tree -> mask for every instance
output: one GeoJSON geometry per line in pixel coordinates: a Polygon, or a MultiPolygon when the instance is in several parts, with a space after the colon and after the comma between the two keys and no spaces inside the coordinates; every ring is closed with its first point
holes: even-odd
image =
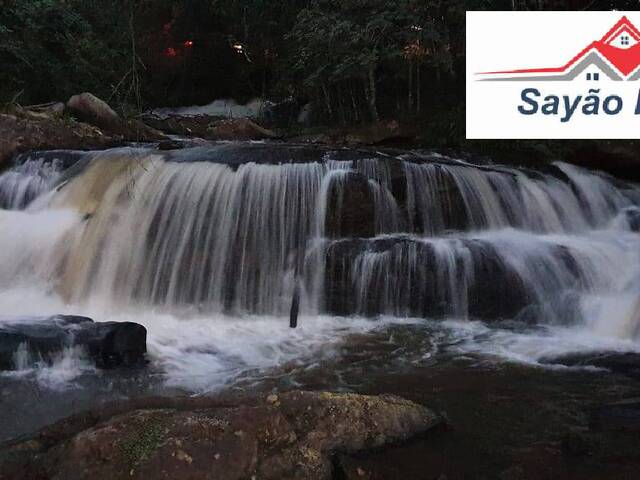
{"type": "Polygon", "coordinates": [[[295,25],[288,37],[297,46],[296,61],[293,68],[302,75],[304,83],[311,89],[319,88],[324,92],[328,92],[328,86],[351,80],[358,79],[362,84],[370,116],[374,121],[379,119],[378,99],[379,71],[385,68],[387,74],[398,78],[402,62],[409,62],[408,78],[409,82],[408,94],[411,99],[415,88],[417,98],[421,96],[421,83],[420,74],[422,65],[429,64],[437,70],[451,70],[451,51],[446,22],[447,2],[430,0],[401,0],[397,1],[383,0],[315,0],[311,6],[300,11],[295,25]],[[413,70],[417,79],[413,83],[413,70]]]}
{"type": "Polygon", "coordinates": [[[303,9],[299,14],[295,25],[287,38],[297,45],[295,69],[305,74],[304,83],[311,88],[320,87],[326,94],[328,85],[356,78],[362,82],[370,115],[373,120],[379,120],[377,101],[377,71],[381,64],[392,60],[401,56],[403,43],[408,33],[408,13],[401,2],[391,2],[383,0],[364,1],[360,0],[321,0],[313,2],[311,7],[303,9]]]}

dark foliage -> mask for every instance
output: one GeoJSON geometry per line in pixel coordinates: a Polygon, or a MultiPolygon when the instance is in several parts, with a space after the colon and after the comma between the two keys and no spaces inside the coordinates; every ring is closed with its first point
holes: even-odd
{"type": "Polygon", "coordinates": [[[433,137],[457,137],[459,115],[463,112],[465,11],[483,9],[579,9],[634,8],[638,1],[542,0],[272,0],[0,0],[0,102],[31,104],[64,99],[79,91],[91,91],[123,109],[207,103],[216,98],[232,97],[241,102],[258,96],[278,100],[290,99],[299,105],[313,100],[320,108],[320,121],[349,124],[381,118],[425,118],[436,112],[444,120],[433,126],[433,137]]]}

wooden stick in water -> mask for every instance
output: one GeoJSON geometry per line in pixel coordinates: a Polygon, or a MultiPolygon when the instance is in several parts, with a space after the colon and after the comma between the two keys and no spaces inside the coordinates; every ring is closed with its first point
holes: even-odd
{"type": "Polygon", "coordinates": [[[298,279],[296,277],[295,285],[290,312],[290,328],[297,328],[299,310],[300,292],[298,279]]]}

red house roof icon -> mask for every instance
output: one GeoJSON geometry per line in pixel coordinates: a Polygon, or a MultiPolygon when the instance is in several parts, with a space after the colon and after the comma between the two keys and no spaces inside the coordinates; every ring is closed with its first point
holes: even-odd
{"type": "Polygon", "coordinates": [[[595,67],[613,80],[640,80],[640,31],[631,23],[627,17],[623,16],[601,39],[591,43],[562,67],[523,69],[501,71],[483,72],[479,74],[490,78],[482,78],[482,80],[572,80],[590,67],[595,67]]]}

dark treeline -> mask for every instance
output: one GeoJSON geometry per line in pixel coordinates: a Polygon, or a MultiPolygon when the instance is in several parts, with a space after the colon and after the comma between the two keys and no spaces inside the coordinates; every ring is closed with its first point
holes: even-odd
{"type": "Polygon", "coordinates": [[[258,96],[277,101],[292,99],[298,106],[312,100],[325,119],[335,123],[354,123],[386,118],[422,116],[435,110],[451,114],[451,123],[440,121],[443,129],[461,127],[456,114],[463,111],[464,89],[465,10],[489,9],[634,9],[639,1],[539,0],[72,0],[0,0],[0,103],[35,104],[65,98],[80,91],[91,91],[127,112],[154,106],[205,104],[216,98],[232,97],[241,102],[258,96]]]}

